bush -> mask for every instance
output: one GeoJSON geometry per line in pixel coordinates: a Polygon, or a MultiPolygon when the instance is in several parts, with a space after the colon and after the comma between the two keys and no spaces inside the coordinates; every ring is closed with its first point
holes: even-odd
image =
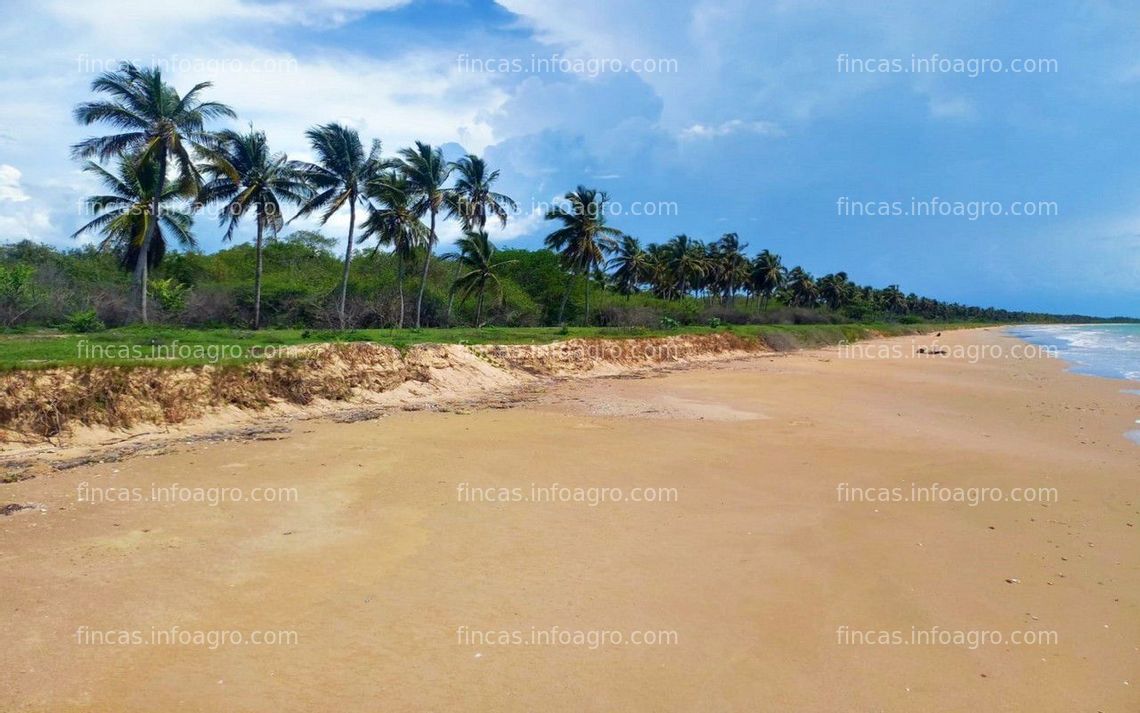
{"type": "Polygon", "coordinates": [[[679,300],[665,303],[664,307],[666,315],[680,324],[685,325],[699,324],[705,322],[702,318],[705,309],[705,305],[701,300],[690,297],[686,297],[679,300]]]}
{"type": "Polygon", "coordinates": [[[36,270],[30,266],[17,264],[10,267],[0,265],[0,321],[5,326],[11,326],[16,323],[36,306],[37,301],[34,280],[36,276],[36,270]]]}
{"type": "Polygon", "coordinates": [[[89,333],[102,331],[107,328],[103,321],[100,320],[95,310],[89,309],[79,311],[71,314],[62,326],[64,330],[75,333],[89,333]]]}
{"type": "Polygon", "coordinates": [[[233,291],[223,287],[199,287],[191,291],[187,297],[185,309],[180,314],[178,320],[183,326],[200,327],[211,327],[238,324],[248,324],[249,320],[239,313],[237,302],[233,291]]]}
{"type": "Polygon", "coordinates": [[[610,304],[601,307],[597,310],[594,320],[598,326],[607,327],[633,327],[648,328],[658,325],[661,319],[661,310],[639,305],[610,304]]]}
{"type": "Polygon", "coordinates": [[[152,280],[149,285],[150,293],[165,313],[176,315],[186,308],[187,293],[188,287],[171,278],[152,280]]]}

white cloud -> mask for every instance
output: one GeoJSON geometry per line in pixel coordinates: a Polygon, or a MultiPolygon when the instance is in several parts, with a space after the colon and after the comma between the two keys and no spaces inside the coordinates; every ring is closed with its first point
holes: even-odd
{"type": "Polygon", "coordinates": [[[0,164],[0,202],[8,201],[13,202],[23,202],[29,200],[29,196],[22,190],[20,183],[21,173],[16,167],[6,164],[0,164]]]}
{"type": "Polygon", "coordinates": [[[977,118],[978,113],[974,103],[967,99],[960,97],[931,97],[928,102],[928,107],[932,117],[943,119],[950,119],[969,120],[977,118]]]}
{"type": "Polygon", "coordinates": [[[537,234],[545,223],[545,211],[537,206],[528,213],[519,213],[511,216],[505,228],[500,229],[499,224],[495,223],[492,229],[488,231],[494,241],[506,241],[537,234]]]}
{"type": "Polygon", "coordinates": [[[177,86],[205,79],[215,82],[209,96],[231,104],[242,118],[265,130],[276,147],[302,159],[309,149],[302,132],[315,124],[336,121],[358,128],[366,142],[379,137],[387,154],[418,139],[438,144],[461,139],[466,150],[480,152],[496,139],[486,117],[506,100],[506,94],[486,77],[458,74],[451,53],[418,52],[387,62],[349,53],[327,53],[305,59],[234,44],[216,48],[215,55],[241,58],[241,64],[211,72],[173,77],[177,86]],[[255,67],[273,68],[256,72],[255,67]]]}
{"type": "Polygon", "coordinates": [[[134,0],[102,0],[98,3],[78,3],[71,0],[58,0],[47,6],[50,12],[61,21],[84,25],[99,33],[118,33],[122,39],[153,43],[154,47],[162,47],[161,38],[185,31],[189,25],[213,24],[232,27],[252,23],[267,25],[341,25],[369,12],[388,10],[406,5],[412,0],[284,0],[277,2],[251,2],[247,0],[196,0],[186,3],[141,3],[134,0]],[[130,28],[132,32],[122,33],[122,28],[130,28]]]}
{"type": "Polygon", "coordinates": [[[47,242],[51,242],[54,237],[54,229],[51,222],[50,213],[47,209],[38,207],[31,203],[23,203],[15,206],[6,206],[0,209],[0,240],[18,240],[29,239],[47,242]]]}
{"type": "Polygon", "coordinates": [[[696,139],[717,138],[739,133],[749,133],[769,137],[780,137],[786,134],[778,124],[768,121],[746,121],[738,119],[733,119],[716,125],[694,124],[682,130],[679,135],[683,139],[696,139]]]}

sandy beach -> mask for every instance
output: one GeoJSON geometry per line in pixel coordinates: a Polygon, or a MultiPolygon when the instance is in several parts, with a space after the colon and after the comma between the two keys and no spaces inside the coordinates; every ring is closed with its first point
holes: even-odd
{"type": "Polygon", "coordinates": [[[897,355],[835,349],[755,356],[644,377],[561,381],[525,405],[456,413],[405,412],[353,423],[307,420],[268,440],[195,444],[168,454],[90,465],[3,486],[1,502],[37,505],[0,518],[0,623],[0,709],[7,711],[611,711],[1140,711],[1140,447],[1123,437],[1140,417],[1140,400],[1125,382],[1074,375],[1057,359],[1015,357],[1019,343],[997,328],[943,333],[947,355],[915,354],[934,337],[892,338],[897,355]],[[962,354],[971,346],[991,349],[981,360],[962,354]]]}

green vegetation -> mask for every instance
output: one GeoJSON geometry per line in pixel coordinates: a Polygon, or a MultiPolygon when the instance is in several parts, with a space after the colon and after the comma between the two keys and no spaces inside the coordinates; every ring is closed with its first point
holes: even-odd
{"type": "Polygon", "coordinates": [[[747,339],[760,339],[776,350],[850,342],[878,335],[902,335],[966,325],[924,325],[920,328],[897,324],[751,325],[733,327],[683,326],[650,329],[592,327],[486,328],[365,329],[359,330],[272,330],[196,329],[154,326],[134,326],[80,334],[44,331],[0,334],[0,370],[96,365],[181,367],[208,364],[235,364],[268,357],[289,357],[289,352],[281,347],[334,342],[366,341],[391,346],[403,350],[415,344],[543,344],[572,338],[597,338],[620,339],[728,333],[747,339]]]}

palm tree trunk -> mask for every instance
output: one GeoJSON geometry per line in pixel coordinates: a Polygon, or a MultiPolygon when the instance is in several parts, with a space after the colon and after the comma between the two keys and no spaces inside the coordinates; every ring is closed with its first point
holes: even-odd
{"type": "Polygon", "coordinates": [[[455,272],[453,278],[447,307],[446,326],[450,327],[453,313],[453,307],[455,295],[454,287],[459,277],[461,268],[461,263],[457,258],[455,272]]]}
{"type": "Polygon", "coordinates": [[[144,237],[135,266],[135,277],[140,299],[141,320],[145,325],[148,321],[148,312],[147,308],[148,296],[147,291],[149,266],[148,264],[149,248],[158,232],[161,207],[161,198],[165,189],[165,176],[167,159],[165,147],[160,147],[159,162],[155,192],[152,198],[151,215],[152,219],[150,228],[144,237]]]}
{"type": "Polygon", "coordinates": [[[341,291],[339,303],[339,323],[342,330],[346,328],[346,297],[353,243],[353,237],[355,218],[355,199],[353,196],[350,200],[350,221],[342,277],[341,291]]]}
{"type": "Polygon", "coordinates": [[[584,326],[589,326],[590,304],[590,276],[588,272],[585,275],[585,321],[584,326]]]}
{"type": "Polygon", "coordinates": [[[141,315],[142,324],[148,324],[148,290],[149,268],[147,254],[149,250],[149,240],[144,239],[144,251],[140,255],[139,275],[138,282],[141,304],[140,303],[141,315]]]}
{"type": "Polygon", "coordinates": [[[479,296],[477,303],[477,308],[475,322],[475,327],[477,328],[481,326],[481,318],[484,301],[485,288],[485,284],[481,284],[479,296]]]}
{"type": "Polygon", "coordinates": [[[403,330],[404,324],[405,309],[404,282],[404,257],[402,253],[398,255],[398,289],[400,305],[400,309],[398,327],[403,330]]]}
{"type": "Polygon", "coordinates": [[[436,210],[433,205],[430,214],[430,234],[426,252],[420,288],[417,300],[416,319],[416,329],[421,328],[422,307],[422,303],[428,277],[432,251],[432,248],[436,241],[436,210]]]}
{"type": "Polygon", "coordinates": [[[253,330],[258,330],[260,323],[260,308],[262,284],[263,266],[263,222],[260,214],[257,218],[257,228],[255,248],[256,254],[255,281],[255,300],[253,324],[253,330]]]}
{"type": "Polygon", "coordinates": [[[560,307],[558,321],[560,325],[564,324],[564,315],[572,285],[573,275],[572,271],[567,278],[566,285],[560,307]]]}

